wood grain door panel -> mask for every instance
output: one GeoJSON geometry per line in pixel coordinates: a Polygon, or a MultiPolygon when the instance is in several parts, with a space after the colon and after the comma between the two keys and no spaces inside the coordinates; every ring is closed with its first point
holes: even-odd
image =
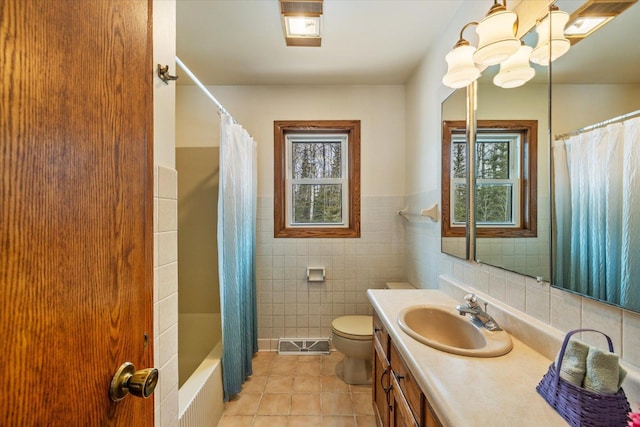
{"type": "Polygon", "coordinates": [[[153,425],[153,401],[129,397],[120,403],[111,402],[108,395],[109,380],[122,362],[129,361],[141,369],[153,365],[153,210],[151,4],[148,0],[79,1],[7,0],[0,2],[0,266],[0,327],[2,331],[0,425],[153,425]]]}

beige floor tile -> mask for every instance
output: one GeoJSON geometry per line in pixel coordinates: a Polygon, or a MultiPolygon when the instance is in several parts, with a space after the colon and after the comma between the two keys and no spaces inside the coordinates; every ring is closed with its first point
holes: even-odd
{"type": "Polygon", "coordinates": [[[221,418],[216,427],[251,427],[255,416],[240,416],[228,415],[224,414],[221,418]]]}
{"type": "Polygon", "coordinates": [[[265,393],[291,393],[293,389],[294,377],[290,376],[269,376],[267,380],[266,385],[264,389],[265,393]]]}
{"type": "Polygon", "coordinates": [[[314,361],[298,360],[295,370],[295,376],[321,376],[321,361],[314,361]]]}
{"type": "Polygon", "coordinates": [[[353,416],[322,416],[322,427],[356,427],[355,420],[353,416]]]}
{"type": "Polygon", "coordinates": [[[274,394],[268,393],[264,393],[260,402],[257,412],[258,415],[289,415],[291,403],[291,394],[279,393],[274,394]]]}
{"type": "Polygon", "coordinates": [[[356,416],[356,423],[357,427],[378,427],[375,417],[376,416],[370,415],[360,415],[356,416]]]}
{"type": "Polygon", "coordinates": [[[270,368],[269,375],[286,376],[291,376],[295,371],[297,363],[295,356],[281,356],[273,361],[270,368]]]}
{"type": "Polygon", "coordinates": [[[261,400],[262,394],[244,394],[240,393],[235,399],[230,401],[225,404],[224,415],[255,415],[261,400]]]}
{"type": "Polygon", "coordinates": [[[253,427],[284,427],[288,425],[288,416],[264,416],[258,415],[255,419],[253,427]]]}
{"type": "Polygon", "coordinates": [[[320,393],[297,393],[292,395],[291,400],[291,408],[290,415],[321,415],[321,404],[320,393]]]}
{"type": "Polygon", "coordinates": [[[322,385],[321,383],[322,392],[349,392],[349,387],[342,379],[335,376],[321,376],[322,385]]]}
{"type": "Polygon", "coordinates": [[[322,411],[322,415],[348,415],[353,414],[353,408],[350,393],[325,393],[321,393],[322,411]]]}
{"type": "Polygon", "coordinates": [[[263,376],[268,374],[271,366],[272,362],[267,360],[256,362],[255,359],[252,363],[252,373],[255,377],[255,375],[263,376]]]}
{"type": "Polygon", "coordinates": [[[372,397],[371,393],[352,393],[351,396],[353,404],[354,413],[358,415],[373,415],[372,397]]]}
{"type": "Polygon", "coordinates": [[[321,377],[315,376],[311,377],[295,376],[293,383],[293,392],[297,393],[300,392],[305,393],[314,392],[321,393],[321,377]]]}
{"type": "Polygon", "coordinates": [[[293,416],[289,416],[287,427],[324,427],[322,424],[322,418],[319,416],[293,416]]]}
{"type": "Polygon", "coordinates": [[[372,387],[371,383],[366,385],[349,385],[350,391],[356,393],[371,393],[372,387]]]}
{"type": "Polygon", "coordinates": [[[254,375],[250,377],[245,382],[242,387],[242,393],[258,394],[263,392],[264,390],[267,379],[267,375],[254,375]]]}

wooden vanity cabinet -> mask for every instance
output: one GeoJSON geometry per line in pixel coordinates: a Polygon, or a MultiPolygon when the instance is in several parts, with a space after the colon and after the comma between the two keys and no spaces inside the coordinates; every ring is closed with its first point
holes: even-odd
{"type": "Polygon", "coordinates": [[[373,406],[378,425],[382,427],[442,427],[430,406],[429,402],[421,391],[413,376],[409,371],[406,365],[381,322],[378,316],[374,311],[373,320],[374,331],[373,348],[373,377],[375,382],[372,387],[373,406]]]}

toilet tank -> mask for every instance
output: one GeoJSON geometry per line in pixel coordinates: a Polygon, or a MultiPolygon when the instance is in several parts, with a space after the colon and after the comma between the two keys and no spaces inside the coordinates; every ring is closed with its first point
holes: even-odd
{"type": "Polygon", "coordinates": [[[415,289],[415,287],[409,282],[386,282],[386,284],[385,288],[388,289],[415,289]]]}

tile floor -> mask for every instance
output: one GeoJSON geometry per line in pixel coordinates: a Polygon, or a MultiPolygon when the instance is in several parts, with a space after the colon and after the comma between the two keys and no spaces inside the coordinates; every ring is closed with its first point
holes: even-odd
{"type": "Polygon", "coordinates": [[[298,427],[376,427],[371,399],[371,387],[347,385],[338,376],[343,355],[335,351],[325,356],[315,356],[279,355],[275,352],[258,352],[253,361],[253,374],[244,385],[242,392],[231,401],[227,403],[218,427],[298,427]]]}

